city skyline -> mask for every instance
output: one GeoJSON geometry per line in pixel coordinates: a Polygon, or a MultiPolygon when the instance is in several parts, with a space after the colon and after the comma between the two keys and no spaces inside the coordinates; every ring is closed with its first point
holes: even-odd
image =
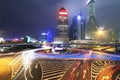
{"type": "MultiPolygon", "coordinates": [[[[41,32],[44,32],[51,31],[51,34],[54,36],[56,36],[57,30],[57,12],[61,6],[65,7],[68,12],[69,12],[69,17],[68,15],[69,21],[69,25],[71,24],[72,18],[76,15],[80,13],[80,9],[83,13],[85,18],[87,18],[87,3],[86,5],[87,0],[78,0],[76,1],[72,0],[58,1],[51,1],[47,2],[46,0],[42,1],[34,1],[30,0],[12,1],[6,1],[0,0],[0,7],[1,5],[0,11],[1,9],[0,16],[0,30],[4,35],[1,36],[6,37],[18,37],[26,35],[29,35],[33,37],[39,37],[41,32]],[[74,2],[74,6],[73,4],[74,2]]],[[[115,28],[113,27],[119,28],[120,24],[119,22],[120,20],[120,14],[119,16],[120,10],[117,8],[120,7],[120,1],[110,0],[112,1],[105,0],[107,1],[101,0],[96,0],[96,18],[99,26],[103,26],[107,28],[115,28]]]]}

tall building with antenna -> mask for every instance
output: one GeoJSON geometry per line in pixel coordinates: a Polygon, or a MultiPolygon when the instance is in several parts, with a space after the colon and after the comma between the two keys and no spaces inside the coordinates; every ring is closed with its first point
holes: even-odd
{"type": "Polygon", "coordinates": [[[88,0],[87,4],[88,12],[88,20],[86,28],[86,39],[94,40],[95,38],[95,32],[98,31],[98,26],[95,15],[95,0],[88,0]]]}

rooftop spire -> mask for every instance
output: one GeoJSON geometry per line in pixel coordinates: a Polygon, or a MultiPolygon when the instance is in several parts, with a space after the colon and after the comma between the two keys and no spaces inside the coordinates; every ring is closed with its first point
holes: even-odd
{"type": "Polygon", "coordinates": [[[64,7],[61,7],[59,10],[58,14],[61,15],[67,16],[68,13],[67,12],[64,7]]]}
{"type": "Polygon", "coordinates": [[[61,12],[62,11],[63,12],[67,12],[64,7],[61,7],[59,11],[61,12]]]}

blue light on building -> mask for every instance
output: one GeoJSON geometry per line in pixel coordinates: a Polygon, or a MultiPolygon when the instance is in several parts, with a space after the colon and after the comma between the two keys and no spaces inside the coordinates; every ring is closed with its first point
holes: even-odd
{"type": "Polygon", "coordinates": [[[52,40],[51,33],[49,31],[46,33],[41,33],[40,37],[40,41],[43,42],[51,42],[52,40]]]}
{"type": "Polygon", "coordinates": [[[70,40],[84,40],[85,38],[85,30],[86,22],[84,18],[83,20],[83,17],[81,13],[79,15],[75,16],[72,20],[72,25],[71,23],[69,35],[70,35],[70,40]]]}

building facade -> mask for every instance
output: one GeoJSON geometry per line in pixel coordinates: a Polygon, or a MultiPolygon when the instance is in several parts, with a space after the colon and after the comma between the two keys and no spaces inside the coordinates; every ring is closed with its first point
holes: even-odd
{"type": "Polygon", "coordinates": [[[62,39],[63,42],[69,42],[69,32],[68,19],[68,13],[65,9],[65,8],[62,7],[58,12],[58,24],[57,29],[58,33],[58,37],[62,39]]]}
{"type": "Polygon", "coordinates": [[[81,13],[80,14],[76,16],[72,19],[72,23],[70,27],[70,40],[84,40],[85,38],[85,30],[86,22],[81,13]]]}
{"type": "Polygon", "coordinates": [[[43,42],[51,42],[52,41],[51,38],[51,33],[49,31],[45,33],[41,33],[40,37],[40,41],[43,42]]]}
{"type": "Polygon", "coordinates": [[[90,0],[87,2],[88,14],[88,18],[86,30],[86,39],[94,40],[95,39],[95,35],[93,35],[97,32],[95,31],[98,31],[98,26],[95,15],[95,1],[94,0],[90,0]]]}

